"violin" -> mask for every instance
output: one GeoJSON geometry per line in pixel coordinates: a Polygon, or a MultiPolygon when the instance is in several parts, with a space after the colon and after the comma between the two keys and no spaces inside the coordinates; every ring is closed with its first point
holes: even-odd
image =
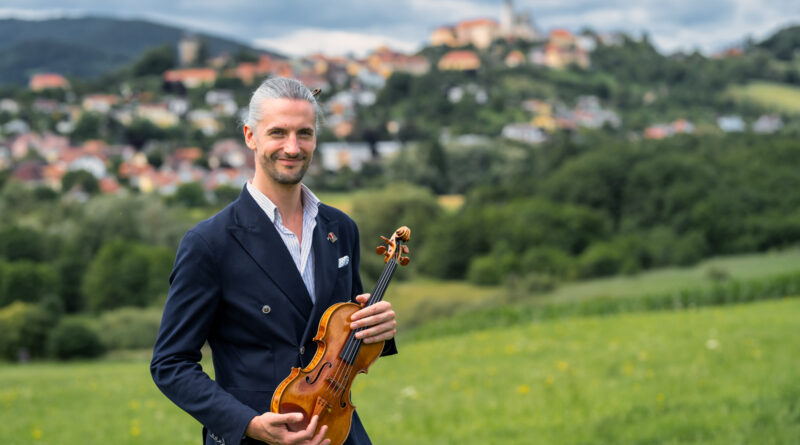
{"type": "MultiPolygon", "coordinates": [[[[302,369],[293,367],[290,373],[275,390],[271,403],[271,411],[277,413],[289,413],[298,412],[303,414],[303,422],[293,426],[299,430],[306,428],[313,415],[319,415],[318,425],[329,425],[325,437],[330,439],[332,445],[341,445],[349,435],[354,407],[350,399],[350,389],[355,376],[366,372],[382,352],[385,342],[366,344],[355,337],[355,333],[365,328],[350,329],[350,316],[362,308],[358,303],[335,303],[322,315],[314,341],[318,345],[315,355],[307,367],[302,369]]],[[[408,248],[405,244],[410,239],[410,229],[403,225],[389,238],[381,236],[386,245],[377,246],[376,252],[384,257],[385,267],[365,307],[380,302],[398,265],[408,265],[408,248]]]]}

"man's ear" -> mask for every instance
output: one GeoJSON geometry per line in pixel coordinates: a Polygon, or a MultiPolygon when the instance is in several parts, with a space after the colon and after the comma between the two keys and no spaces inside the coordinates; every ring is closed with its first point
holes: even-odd
{"type": "Polygon", "coordinates": [[[254,138],[254,133],[252,129],[247,125],[243,125],[243,131],[245,142],[248,148],[254,151],[256,150],[256,146],[254,138]]]}

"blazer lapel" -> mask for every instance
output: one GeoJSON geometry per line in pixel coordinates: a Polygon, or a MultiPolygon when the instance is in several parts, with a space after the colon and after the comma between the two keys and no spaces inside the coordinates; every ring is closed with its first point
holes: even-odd
{"type": "Polygon", "coordinates": [[[234,225],[227,227],[230,232],[248,254],[282,291],[290,302],[305,319],[309,320],[313,309],[311,299],[291,256],[283,241],[275,228],[255,201],[245,189],[240,196],[236,206],[236,220],[234,225]]]}
{"type": "Polygon", "coordinates": [[[329,233],[337,234],[338,221],[328,221],[318,213],[316,226],[314,230],[312,246],[315,264],[315,289],[316,297],[312,313],[302,339],[303,344],[311,338],[309,336],[316,333],[318,321],[324,311],[329,307],[336,278],[338,266],[337,247],[328,238],[329,233]]]}

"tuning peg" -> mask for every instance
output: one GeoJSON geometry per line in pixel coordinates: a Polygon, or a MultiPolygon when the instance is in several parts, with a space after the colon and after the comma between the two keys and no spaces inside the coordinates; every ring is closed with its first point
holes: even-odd
{"type": "Polygon", "coordinates": [[[407,245],[402,245],[402,249],[403,253],[407,254],[409,253],[409,249],[407,245]]]}
{"type": "Polygon", "coordinates": [[[385,246],[378,246],[376,249],[376,253],[380,255],[381,255],[385,254],[386,250],[387,250],[385,246]]]}
{"type": "Polygon", "coordinates": [[[410,259],[407,257],[401,257],[399,260],[399,264],[400,262],[401,266],[405,266],[409,263],[410,259]]]}

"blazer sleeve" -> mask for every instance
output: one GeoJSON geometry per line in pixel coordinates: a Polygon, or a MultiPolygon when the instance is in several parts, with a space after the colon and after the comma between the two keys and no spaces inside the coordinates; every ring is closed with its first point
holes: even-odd
{"type": "Polygon", "coordinates": [[[261,413],[242,403],[222,388],[204,372],[200,363],[202,356],[201,349],[210,333],[221,296],[218,267],[209,245],[201,235],[190,230],[180,244],[170,281],[170,289],[158,334],[150,367],[154,382],[167,397],[205,426],[225,443],[236,444],[241,442],[250,420],[261,413]]]}

